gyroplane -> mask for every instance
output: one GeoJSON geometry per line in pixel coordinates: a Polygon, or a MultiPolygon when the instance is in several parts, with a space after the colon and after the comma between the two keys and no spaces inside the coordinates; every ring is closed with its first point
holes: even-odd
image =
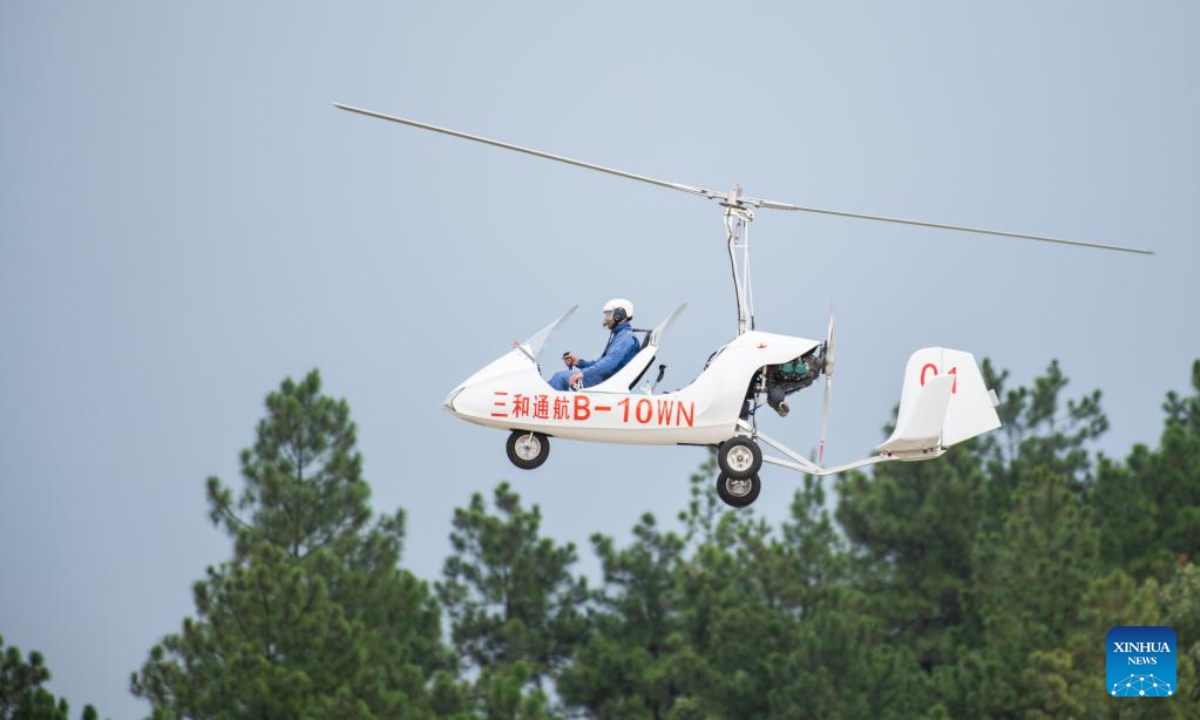
{"type": "Polygon", "coordinates": [[[832,311],[824,340],[763,332],[757,329],[751,283],[749,229],[757,210],[796,211],[1148,255],[1153,252],[1137,248],[804,206],[744,196],[739,185],[727,192],[674,183],[387,114],[336,103],[340,109],[715,200],[722,209],[726,248],[731,262],[737,310],[737,335],[713,353],[697,378],[682,389],[659,392],[665,366],[660,365],[654,380],[647,379],[665,337],[687,305],[681,306],[655,326],[638,330],[640,350],[616,372],[595,386],[557,391],[543,377],[538,359],[556,330],[575,312],[573,308],[454,387],[443,402],[447,410],[465,421],[510,432],[505,449],[513,465],[527,470],[539,467],[548,459],[551,437],[617,444],[713,446],[718,454],[717,492],[724,502],[738,508],[754,503],[761,490],[760,469],[765,463],[821,477],[886,461],[928,461],[942,456],[950,447],[1000,427],[995,392],[986,387],[972,353],[941,347],[922,348],[911,354],[904,372],[899,410],[894,431],[873,456],[831,467],[822,467],[835,370],[835,337],[832,311]],[[765,405],[784,417],[789,411],[788,396],[812,385],[820,377],[825,378],[816,463],[757,429],[756,413],[765,405]],[[785,457],[763,454],[762,445],[771,447],[785,457]]]}

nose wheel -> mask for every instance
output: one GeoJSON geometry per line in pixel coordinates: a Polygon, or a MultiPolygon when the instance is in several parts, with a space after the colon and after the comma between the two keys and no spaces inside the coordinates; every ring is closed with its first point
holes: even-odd
{"type": "Polygon", "coordinates": [[[532,470],[542,465],[548,457],[550,445],[548,437],[542,433],[514,430],[509,436],[506,446],[507,456],[516,467],[526,470],[532,470]]]}
{"type": "Polygon", "coordinates": [[[757,473],[743,478],[735,478],[723,472],[717,477],[717,492],[721,500],[732,507],[739,508],[748,506],[756,500],[761,490],[761,482],[757,473]]]}

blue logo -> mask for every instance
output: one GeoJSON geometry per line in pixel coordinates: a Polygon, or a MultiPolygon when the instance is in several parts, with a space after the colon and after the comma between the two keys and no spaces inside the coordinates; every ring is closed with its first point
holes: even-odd
{"type": "Polygon", "coordinates": [[[1163,626],[1118,626],[1109,630],[1106,640],[1106,684],[1109,695],[1119,697],[1170,697],[1177,691],[1176,680],[1176,634],[1173,629],[1163,626]]]}

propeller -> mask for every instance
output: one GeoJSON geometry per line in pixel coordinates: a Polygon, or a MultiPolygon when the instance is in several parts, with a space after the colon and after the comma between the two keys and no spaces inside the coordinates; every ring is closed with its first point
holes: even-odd
{"type": "Polygon", "coordinates": [[[834,368],[835,340],[835,330],[833,308],[832,302],[830,308],[830,316],[827,333],[827,337],[822,355],[822,371],[825,377],[824,396],[820,422],[818,456],[818,463],[823,462],[823,455],[825,448],[832,392],[832,383],[834,368]]]}

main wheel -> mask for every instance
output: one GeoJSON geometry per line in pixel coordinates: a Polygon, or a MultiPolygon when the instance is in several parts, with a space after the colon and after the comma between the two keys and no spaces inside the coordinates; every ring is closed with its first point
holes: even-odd
{"type": "Polygon", "coordinates": [[[724,442],[719,446],[717,454],[719,467],[723,472],[733,478],[744,479],[756,474],[762,466],[762,453],[756,442],[746,436],[737,436],[724,442]]]}
{"type": "Polygon", "coordinates": [[[717,492],[722,501],[731,506],[739,508],[748,506],[756,500],[761,490],[761,482],[757,473],[745,478],[734,478],[725,473],[721,473],[717,479],[717,492]]]}
{"type": "Polygon", "coordinates": [[[531,470],[537,468],[545,462],[549,454],[549,438],[544,434],[533,432],[515,430],[511,433],[506,445],[507,455],[511,462],[520,469],[531,470]]]}

